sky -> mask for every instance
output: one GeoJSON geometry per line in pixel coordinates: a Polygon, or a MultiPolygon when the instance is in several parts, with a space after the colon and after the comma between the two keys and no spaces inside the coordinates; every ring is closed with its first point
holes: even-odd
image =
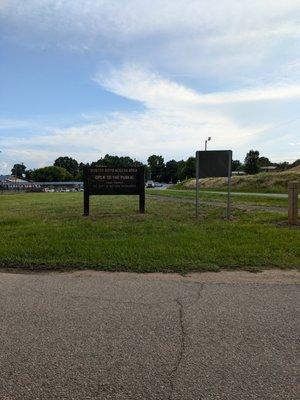
{"type": "Polygon", "coordinates": [[[57,157],[67,155],[81,162],[95,161],[106,154],[128,155],[144,162],[150,154],[160,154],[166,159],[185,159],[204,147],[204,140],[210,136],[209,149],[233,149],[233,159],[243,160],[248,149],[255,149],[275,162],[286,161],[292,162],[300,157],[300,0],[62,0],[0,0],[0,173],[9,173],[13,164],[22,162],[30,169],[52,164],[57,157]]]}

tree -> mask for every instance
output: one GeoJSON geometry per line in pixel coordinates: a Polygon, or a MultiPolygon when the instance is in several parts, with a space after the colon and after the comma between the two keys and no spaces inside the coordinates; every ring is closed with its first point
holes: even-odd
{"type": "Polygon", "coordinates": [[[165,175],[164,177],[166,182],[169,182],[176,183],[178,179],[178,166],[176,161],[175,160],[171,160],[167,162],[165,166],[165,175]]]}
{"type": "Polygon", "coordinates": [[[165,165],[164,164],[164,158],[160,155],[153,155],[149,156],[147,161],[151,171],[151,178],[154,180],[159,181],[159,182],[163,180],[164,174],[165,165]]]}
{"type": "Polygon", "coordinates": [[[258,161],[259,167],[263,167],[270,166],[272,164],[268,158],[266,157],[259,157],[258,161]]]}
{"type": "Polygon", "coordinates": [[[194,157],[190,157],[186,160],[185,165],[185,166],[183,170],[183,174],[185,178],[195,178],[196,162],[196,158],[194,157]]]}
{"type": "Polygon", "coordinates": [[[81,162],[80,163],[78,168],[78,172],[75,177],[75,180],[82,181],[83,179],[83,171],[85,164],[81,162]]]}
{"type": "Polygon", "coordinates": [[[255,174],[259,172],[259,151],[255,150],[250,150],[247,154],[245,160],[245,165],[244,169],[246,173],[251,174],[255,174]]]}
{"type": "Polygon", "coordinates": [[[116,155],[111,155],[107,154],[96,162],[92,162],[92,166],[98,165],[105,166],[109,166],[121,168],[131,167],[135,167],[144,166],[141,162],[131,158],[128,156],[122,156],[120,157],[116,155]]]}
{"type": "Polygon", "coordinates": [[[181,160],[177,162],[177,176],[179,180],[183,180],[187,177],[183,174],[185,173],[185,168],[186,162],[183,160],[181,160]]]}
{"type": "Polygon", "coordinates": [[[79,170],[79,166],[77,161],[74,159],[70,157],[66,156],[62,157],[60,157],[55,160],[54,165],[54,166],[63,168],[67,170],[74,178],[76,174],[77,174],[79,170]]]}
{"type": "Polygon", "coordinates": [[[134,161],[129,157],[120,157],[116,155],[111,155],[107,154],[103,157],[101,158],[96,162],[92,164],[97,165],[108,166],[117,167],[121,167],[119,168],[125,167],[129,167],[133,165],[134,161]]]}
{"type": "Polygon", "coordinates": [[[240,170],[242,165],[240,161],[238,160],[232,160],[232,171],[235,171],[240,170]]]}
{"type": "Polygon", "coordinates": [[[29,169],[30,170],[26,170],[25,173],[25,179],[28,180],[32,180],[32,176],[33,170],[29,169]]]}
{"type": "Polygon", "coordinates": [[[286,162],[277,163],[276,165],[276,169],[280,171],[283,171],[288,169],[292,167],[291,166],[290,163],[285,161],[286,162]]]}
{"type": "Polygon", "coordinates": [[[67,181],[71,181],[73,180],[73,176],[64,168],[55,166],[47,166],[49,167],[38,168],[40,169],[35,169],[32,173],[32,180],[36,182],[56,182],[67,181]]]}
{"type": "Polygon", "coordinates": [[[23,178],[23,174],[25,174],[26,168],[26,166],[22,163],[20,164],[14,164],[13,168],[11,170],[12,175],[18,178],[23,178]]]}

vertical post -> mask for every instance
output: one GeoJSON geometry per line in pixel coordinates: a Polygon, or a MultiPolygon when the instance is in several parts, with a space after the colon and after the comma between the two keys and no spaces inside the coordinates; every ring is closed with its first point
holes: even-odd
{"type": "Polygon", "coordinates": [[[298,216],[298,183],[297,181],[293,181],[288,183],[288,223],[291,225],[295,225],[297,224],[298,216]]]}
{"type": "Polygon", "coordinates": [[[143,167],[139,168],[139,208],[139,212],[141,213],[145,213],[145,172],[143,167]]]}
{"type": "Polygon", "coordinates": [[[88,179],[88,168],[89,167],[85,166],[83,171],[84,181],[84,216],[88,216],[89,214],[89,196],[88,179]]]}
{"type": "Polygon", "coordinates": [[[89,195],[86,189],[84,189],[84,216],[88,216],[89,214],[89,195]]]}
{"type": "Polygon", "coordinates": [[[196,154],[196,217],[198,220],[199,214],[199,204],[200,196],[199,192],[200,186],[199,177],[200,173],[199,168],[199,151],[197,151],[196,154]]]}
{"type": "Polygon", "coordinates": [[[227,211],[226,213],[227,219],[230,219],[231,207],[231,184],[232,166],[232,151],[228,151],[228,184],[227,203],[227,211]]]}

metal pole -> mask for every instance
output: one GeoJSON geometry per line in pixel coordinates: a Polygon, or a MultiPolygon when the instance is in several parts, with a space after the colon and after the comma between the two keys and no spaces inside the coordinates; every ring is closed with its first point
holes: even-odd
{"type": "Polygon", "coordinates": [[[207,151],[207,140],[205,140],[205,151],[207,151]]]}
{"type": "Polygon", "coordinates": [[[199,212],[199,202],[200,198],[199,193],[200,186],[199,177],[199,151],[197,151],[196,154],[196,217],[198,220],[199,212]]]}
{"type": "Polygon", "coordinates": [[[83,193],[84,201],[84,216],[88,216],[89,214],[89,202],[90,198],[89,193],[88,181],[89,167],[85,166],[84,165],[83,171],[84,189],[84,195],[83,193]]]}
{"type": "Polygon", "coordinates": [[[227,219],[230,219],[231,203],[231,186],[232,162],[232,153],[233,152],[229,151],[228,169],[228,186],[227,203],[227,211],[226,216],[227,214],[227,219]]]}
{"type": "Polygon", "coordinates": [[[298,182],[296,181],[292,181],[288,183],[288,223],[291,225],[295,225],[297,224],[298,216],[298,182]]]}

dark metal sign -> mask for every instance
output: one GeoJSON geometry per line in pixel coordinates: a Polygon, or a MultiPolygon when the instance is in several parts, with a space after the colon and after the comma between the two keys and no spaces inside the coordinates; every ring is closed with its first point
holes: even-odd
{"type": "Polygon", "coordinates": [[[228,177],[227,207],[227,218],[230,219],[231,193],[231,178],[232,150],[216,150],[208,151],[197,151],[196,154],[196,216],[198,217],[199,212],[200,184],[199,178],[216,177],[228,177]]]}
{"type": "Polygon", "coordinates": [[[199,178],[216,177],[228,177],[228,169],[230,165],[231,167],[232,151],[230,150],[214,150],[210,151],[196,151],[196,159],[198,159],[199,169],[199,178]]]}
{"type": "Polygon", "coordinates": [[[145,194],[144,167],[128,167],[124,168],[122,167],[96,166],[92,167],[88,166],[84,168],[84,215],[89,215],[89,195],[139,195],[139,209],[141,213],[144,213],[145,207],[145,194]]]}

